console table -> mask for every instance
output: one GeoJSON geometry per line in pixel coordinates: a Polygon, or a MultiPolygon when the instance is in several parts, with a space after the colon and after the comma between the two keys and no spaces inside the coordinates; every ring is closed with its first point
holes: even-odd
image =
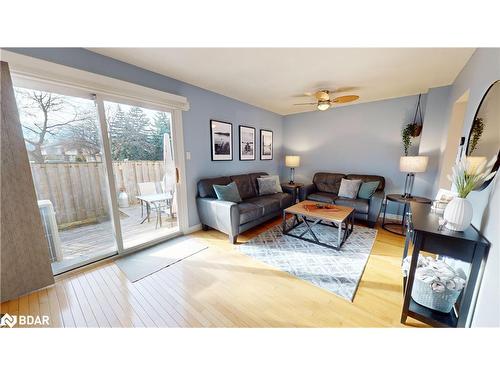
{"type": "Polygon", "coordinates": [[[440,216],[432,212],[430,205],[411,202],[408,217],[407,241],[405,247],[405,256],[409,248],[413,248],[410,268],[404,284],[404,298],[401,321],[404,324],[409,316],[435,327],[464,327],[468,325],[467,319],[473,300],[474,291],[480,280],[481,266],[486,260],[490,245],[489,241],[483,237],[479,231],[472,225],[463,232],[455,232],[445,228],[439,229],[439,220],[440,216]],[[411,296],[418,256],[421,251],[457,259],[470,264],[466,285],[452,311],[448,314],[436,311],[416,303],[411,296]]]}

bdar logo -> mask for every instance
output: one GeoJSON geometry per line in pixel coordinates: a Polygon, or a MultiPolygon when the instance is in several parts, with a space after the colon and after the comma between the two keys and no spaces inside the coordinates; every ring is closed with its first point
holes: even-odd
{"type": "Polygon", "coordinates": [[[0,327],[2,327],[7,326],[11,328],[14,327],[17,321],[17,317],[15,316],[11,316],[10,314],[6,313],[7,314],[3,314],[0,319],[0,327]]]}

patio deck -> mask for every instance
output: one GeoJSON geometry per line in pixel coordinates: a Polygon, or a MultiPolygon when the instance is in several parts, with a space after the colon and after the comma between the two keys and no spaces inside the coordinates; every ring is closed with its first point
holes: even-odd
{"type": "MultiPolygon", "coordinates": [[[[57,274],[75,266],[95,258],[100,258],[115,254],[117,250],[111,221],[106,221],[101,223],[88,225],[65,230],[59,232],[60,236],[63,255],[63,260],[52,263],[53,272],[57,274]]],[[[141,210],[140,205],[134,205],[127,208],[120,208],[120,220],[125,249],[131,247],[165,236],[176,231],[178,227],[177,217],[171,218],[165,213],[162,214],[162,226],[155,229],[156,223],[156,215],[153,211],[149,222],[145,221],[142,225],[141,210]]]]}

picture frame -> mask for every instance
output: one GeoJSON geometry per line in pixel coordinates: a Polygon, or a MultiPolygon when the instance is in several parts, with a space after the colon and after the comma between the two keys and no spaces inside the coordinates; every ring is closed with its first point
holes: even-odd
{"type": "Polygon", "coordinates": [[[263,160],[272,160],[273,158],[273,132],[269,130],[261,129],[260,132],[260,159],[263,160]]]}
{"type": "Polygon", "coordinates": [[[216,120],[210,120],[210,135],[211,157],[211,161],[229,161],[233,160],[233,140],[232,123],[216,120]]]}
{"type": "Polygon", "coordinates": [[[241,125],[239,127],[239,160],[244,161],[252,161],[256,159],[256,129],[253,127],[241,125]]]}

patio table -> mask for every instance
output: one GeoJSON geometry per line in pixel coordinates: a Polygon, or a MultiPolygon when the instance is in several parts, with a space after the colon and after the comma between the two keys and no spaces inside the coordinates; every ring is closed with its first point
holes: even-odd
{"type": "Polygon", "coordinates": [[[146,204],[146,216],[141,222],[142,225],[146,220],[150,221],[151,206],[155,207],[156,215],[156,224],[155,228],[158,228],[158,222],[160,227],[162,226],[161,215],[161,203],[164,201],[171,211],[172,203],[172,195],[169,193],[158,193],[154,194],[141,195],[137,196],[137,199],[146,204]]]}

